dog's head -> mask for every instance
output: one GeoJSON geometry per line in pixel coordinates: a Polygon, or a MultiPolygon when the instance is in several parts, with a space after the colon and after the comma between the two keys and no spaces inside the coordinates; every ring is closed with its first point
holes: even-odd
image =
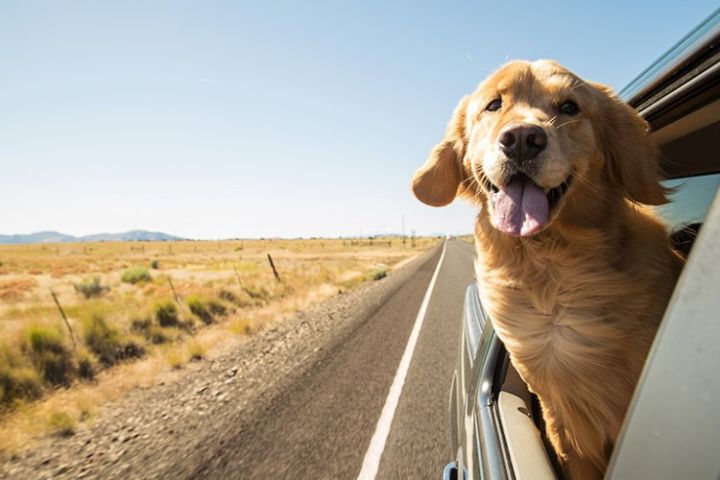
{"type": "Polygon", "coordinates": [[[660,204],[666,202],[666,192],[660,184],[657,150],[648,138],[648,125],[633,109],[619,99],[605,86],[584,81],[555,62],[541,60],[534,62],[517,61],[507,64],[483,82],[473,94],[463,98],[455,110],[442,142],[434,147],[427,162],[415,174],[411,186],[418,199],[433,206],[448,205],[458,194],[484,203],[493,226],[504,233],[515,236],[528,236],[547,228],[558,220],[592,216],[592,198],[614,196],[645,204],[660,204]]]}

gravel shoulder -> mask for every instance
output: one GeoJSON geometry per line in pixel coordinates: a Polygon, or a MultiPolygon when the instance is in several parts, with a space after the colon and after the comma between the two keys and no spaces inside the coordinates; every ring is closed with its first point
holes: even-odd
{"type": "Polygon", "coordinates": [[[278,322],[250,337],[236,348],[214,359],[195,363],[173,379],[149,388],[135,390],[100,410],[91,425],[82,427],[70,438],[48,437],[38,441],[30,449],[0,464],[0,478],[166,478],[179,459],[196,456],[199,451],[223,448],[222,443],[216,444],[216,433],[229,427],[239,430],[250,423],[276,398],[332,353],[333,347],[341,342],[378,309],[436,252],[434,248],[389,274],[384,280],[362,284],[352,291],[337,295],[310,309],[278,322]]]}

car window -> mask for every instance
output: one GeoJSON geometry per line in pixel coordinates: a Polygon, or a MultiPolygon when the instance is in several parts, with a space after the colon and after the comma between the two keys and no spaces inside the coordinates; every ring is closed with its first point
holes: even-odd
{"type": "Polygon", "coordinates": [[[711,204],[720,185],[720,173],[667,180],[662,184],[675,190],[670,196],[671,203],[656,207],[656,211],[671,225],[671,231],[675,231],[689,224],[703,222],[711,204]]]}

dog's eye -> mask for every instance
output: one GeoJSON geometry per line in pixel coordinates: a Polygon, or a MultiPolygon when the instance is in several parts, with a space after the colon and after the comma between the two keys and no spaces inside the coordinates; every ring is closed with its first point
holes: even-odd
{"type": "Polygon", "coordinates": [[[502,106],[502,99],[500,98],[496,98],[491,101],[485,108],[486,111],[495,111],[499,110],[502,106]]]}
{"type": "Polygon", "coordinates": [[[579,109],[578,105],[574,102],[569,100],[570,101],[566,101],[561,104],[559,109],[561,113],[568,115],[574,115],[578,113],[579,109]]]}

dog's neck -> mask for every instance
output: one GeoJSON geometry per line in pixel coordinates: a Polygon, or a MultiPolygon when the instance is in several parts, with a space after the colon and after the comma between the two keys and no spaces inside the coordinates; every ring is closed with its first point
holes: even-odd
{"type": "Polygon", "coordinates": [[[632,207],[621,197],[611,198],[601,203],[599,208],[587,215],[561,215],[546,229],[531,237],[513,237],[499,231],[492,225],[488,214],[482,211],[478,216],[476,227],[476,238],[479,260],[478,268],[484,270],[477,275],[490,275],[510,288],[523,290],[528,293],[535,307],[542,313],[552,314],[552,306],[556,304],[556,295],[562,285],[564,268],[581,264],[595,265],[599,262],[610,266],[621,261],[614,256],[623,251],[621,243],[626,240],[627,232],[623,232],[624,218],[631,213],[632,207]]]}

